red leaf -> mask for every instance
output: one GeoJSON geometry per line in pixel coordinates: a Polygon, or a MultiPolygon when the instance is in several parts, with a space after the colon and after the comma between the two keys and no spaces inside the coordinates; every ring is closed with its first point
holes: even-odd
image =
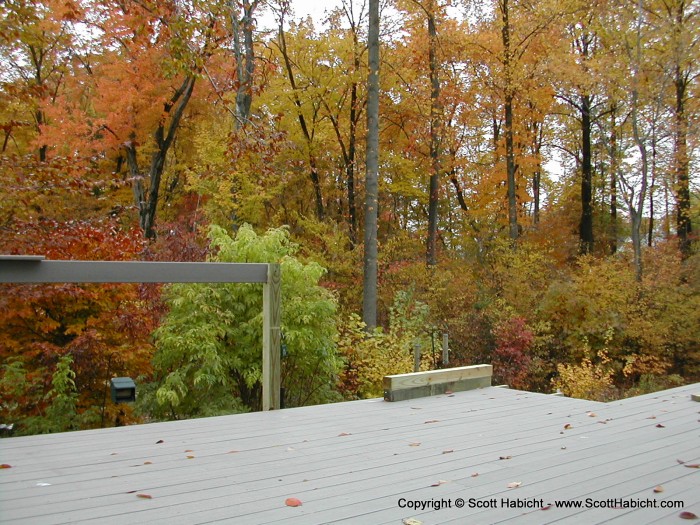
{"type": "Polygon", "coordinates": [[[697,515],[691,512],[685,511],[679,514],[680,518],[688,520],[694,520],[699,519],[697,515]]]}
{"type": "Polygon", "coordinates": [[[664,488],[663,487],[659,485],[660,486],[656,486],[653,490],[654,493],[660,493],[664,492],[664,488]]]}
{"type": "Polygon", "coordinates": [[[551,509],[552,505],[553,504],[547,504],[547,505],[543,507],[542,506],[540,510],[546,511],[547,510],[551,509]]]}
{"type": "Polygon", "coordinates": [[[446,483],[448,482],[444,480],[438,480],[438,481],[432,484],[431,483],[431,487],[436,487],[446,483]]]}
{"type": "Polygon", "coordinates": [[[150,494],[140,493],[139,493],[135,495],[139,498],[146,499],[151,499],[153,498],[150,494]]]}
{"type": "Polygon", "coordinates": [[[157,441],[156,444],[160,444],[164,443],[164,440],[161,439],[157,441]]]}
{"type": "Polygon", "coordinates": [[[302,503],[299,499],[291,497],[285,500],[285,505],[288,506],[293,507],[297,507],[302,505],[302,503]]]}
{"type": "Polygon", "coordinates": [[[656,425],[656,428],[665,428],[665,425],[663,425],[659,423],[659,424],[656,425]]]}
{"type": "Polygon", "coordinates": [[[12,466],[8,464],[1,464],[0,467],[0,469],[5,469],[12,468],[12,466]]]}

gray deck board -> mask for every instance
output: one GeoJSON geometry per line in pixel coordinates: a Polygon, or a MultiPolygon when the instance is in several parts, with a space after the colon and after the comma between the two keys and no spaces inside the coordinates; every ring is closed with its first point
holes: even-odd
{"type": "Polygon", "coordinates": [[[58,524],[63,523],[243,523],[250,524],[401,523],[402,518],[415,517],[427,525],[433,523],[632,523],[638,525],[677,518],[682,509],[552,509],[546,510],[445,508],[424,511],[398,508],[398,499],[460,498],[540,498],[547,500],[626,498],[684,499],[685,509],[700,514],[700,469],[686,468],[675,460],[700,463],[700,404],[689,399],[695,385],[606,404],[496,388],[491,388],[391,403],[371,400],[278,411],[91,431],[0,440],[0,462],[13,465],[0,471],[0,523],[58,524]],[[286,497],[298,497],[304,504],[296,508],[284,506],[286,497]],[[507,483],[521,481],[522,486],[509,490],[507,483]],[[664,485],[664,493],[653,494],[655,485],[664,485]],[[139,499],[135,493],[151,494],[153,499],[139,499]]]}

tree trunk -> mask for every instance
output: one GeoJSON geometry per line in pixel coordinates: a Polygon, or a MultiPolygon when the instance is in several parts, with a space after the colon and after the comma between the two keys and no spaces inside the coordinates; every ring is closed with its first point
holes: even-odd
{"type": "Polygon", "coordinates": [[[125,150],[132,180],[135,203],[139,210],[139,218],[140,224],[146,238],[154,239],[156,235],[154,227],[159,197],[161,180],[166,158],[195,85],[196,76],[192,75],[185,78],[182,84],[169,101],[164,104],[163,115],[154,135],[156,149],[152,156],[148,174],[149,184],[147,192],[143,185],[144,177],[139,168],[137,158],[136,144],[133,136],[123,146],[125,150]],[[166,119],[170,116],[170,122],[166,125],[166,119]]]}
{"type": "MultiPolygon", "coordinates": [[[[675,86],[676,102],[674,110],[674,167],[677,211],[676,216],[676,226],[680,251],[685,258],[691,254],[692,228],[690,210],[690,186],[688,148],[687,141],[688,119],[685,112],[686,93],[688,82],[686,74],[682,71],[680,65],[675,66],[675,86]]],[[[682,17],[682,11],[679,6],[679,17],[682,17]]]]}
{"type": "Polygon", "coordinates": [[[432,266],[437,264],[437,240],[439,185],[439,180],[441,168],[440,155],[441,157],[440,131],[442,116],[442,110],[440,98],[440,86],[438,70],[437,49],[438,45],[436,24],[434,11],[432,9],[428,14],[429,54],[429,61],[431,92],[430,97],[431,101],[430,140],[430,148],[431,171],[429,183],[428,230],[426,257],[426,265],[432,266]]]}
{"type": "Polygon", "coordinates": [[[610,190],[611,194],[610,199],[610,252],[613,254],[617,252],[617,239],[618,235],[617,226],[617,183],[618,185],[617,174],[618,167],[617,158],[618,154],[617,149],[617,136],[615,114],[614,106],[611,111],[610,160],[610,190]]]}
{"type": "Polygon", "coordinates": [[[235,113],[236,121],[235,125],[236,129],[242,128],[249,122],[252,99],[252,91],[255,66],[253,43],[253,14],[259,2],[257,0],[252,3],[246,0],[242,3],[243,15],[239,20],[238,13],[238,2],[230,0],[229,5],[232,32],[234,41],[234,54],[236,61],[236,68],[238,84],[236,90],[236,106],[235,113]]]}
{"type": "Polygon", "coordinates": [[[582,254],[592,253],[594,245],[593,220],[592,193],[592,162],[591,139],[591,99],[590,95],[581,95],[581,102],[582,159],[581,198],[582,211],[579,230],[580,250],[582,254]]]}
{"type": "Polygon", "coordinates": [[[365,194],[364,266],[363,287],[363,320],[369,330],[376,328],[377,320],[378,235],[378,182],[379,160],[379,69],[380,65],[379,46],[379,0],[369,0],[369,27],[368,40],[369,62],[368,88],[367,131],[365,194]]]}
{"type": "Polygon", "coordinates": [[[517,166],[515,160],[514,146],[513,115],[514,88],[512,79],[513,53],[511,49],[509,17],[509,0],[501,0],[499,4],[502,20],[502,41],[504,49],[503,62],[505,74],[504,110],[505,121],[504,135],[506,150],[507,199],[508,205],[508,213],[509,235],[512,241],[516,241],[519,236],[519,231],[517,213],[517,197],[516,176],[517,166]]]}

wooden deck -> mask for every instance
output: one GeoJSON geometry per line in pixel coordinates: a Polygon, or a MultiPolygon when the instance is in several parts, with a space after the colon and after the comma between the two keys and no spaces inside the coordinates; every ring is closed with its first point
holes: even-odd
{"type": "Polygon", "coordinates": [[[495,387],[394,403],[372,400],[260,413],[90,431],[0,440],[0,462],[12,467],[0,470],[0,523],[50,524],[91,522],[103,524],[126,523],[200,524],[216,522],[242,524],[379,524],[423,523],[612,524],[683,523],[681,511],[700,515],[700,469],[686,466],[700,463],[700,403],[691,400],[691,394],[700,392],[700,384],[607,404],[522,392],[495,387]],[[590,505],[616,507],[647,501],[659,508],[556,508],[556,502],[587,501],[590,505]],[[286,498],[299,498],[302,507],[285,506],[286,498]],[[424,502],[424,510],[405,507],[405,502],[424,502]],[[660,508],[672,501],[683,501],[683,508],[660,508]],[[507,508],[519,502],[532,504],[533,508],[507,508]]]}

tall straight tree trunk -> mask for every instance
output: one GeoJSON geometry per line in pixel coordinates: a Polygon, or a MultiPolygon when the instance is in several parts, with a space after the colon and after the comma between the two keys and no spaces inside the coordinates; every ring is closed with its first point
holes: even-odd
{"type": "Polygon", "coordinates": [[[236,61],[236,70],[238,84],[236,90],[235,128],[239,129],[245,126],[249,121],[252,102],[253,79],[255,68],[253,33],[254,23],[253,14],[258,5],[259,0],[251,2],[247,0],[242,3],[243,15],[239,18],[238,14],[239,6],[237,1],[229,0],[229,8],[231,23],[231,29],[234,41],[233,51],[236,61]]]}
{"type": "Polygon", "coordinates": [[[515,160],[513,122],[513,113],[514,91],[512,72],[514,56],[511,47],[509,8],[509,0],[500,0],[499,5],[502,21],[502,41],[504,49],[503,62],[505,74],[504,111],[505,122],[504,135],[506,150],[507,201],[508,213],[509,235],[512,241],[516,241],[519,236],[519,232],[517,212],[517,197],[516,176],[517,166],[515,160]]]}
{"type": "Polygon", "coordinates": [[[431,92],[430,97],[431,101],[430,140],[430,147],[431,171],[429,183],[428,232],[426,262],[429,267],[437,264],[437,236],[439,191],[441,145],[440,129],[442,120],[442,110],[440,98],[440,86],[438,70],[437,49],[438,45],[434,6],[431,2],[431,8],[428,12],[429,54],[429,61],[431,92]]]}
{"type": "Polygon", "coordinates": [[[379,43],[379,0],[369,0],[369,22],[368,43],[369,59],[367,127],[365,201],[364,259],[363,294],[363,320],[368,330],[374,329],[377,325],[378,245],[378,182],[379,160],[379,70],[380,66],[379,43]]]}
{"type": "Polygon", "coordinates": [[[676,226],[680,250],[685,258],[691,254],[692,226],[690,215],[690,184],[687,136],[688,132],[688,119],[685,111],[686,93],[688,81],[686,74],[682,71],[680,65],[675,66],[675,87],[676,101],[674,115],[674,164],[676,195],[676,226]]]}
{"type": "Polygon", "coordinates": [[[593,251],[594,244],[593,221],[592,192],[592,161],[591,138],[591,99],[590,95],[581,95],[581,102],[582,161],[581,194],[581,202],[582,208],[579,231],[580,249],[580,253],[587,254],[593,251]]]}
{"type": "Polygon", "coordinates": [[[617,239],[618,235],[617,226],[617,186],[618,182],[617,177],[618,164],[617,137],[615,113],[616,107],[611,108],[611,123],[610,146],[610,252],[613,254],[617,252],[617,239]]]}

